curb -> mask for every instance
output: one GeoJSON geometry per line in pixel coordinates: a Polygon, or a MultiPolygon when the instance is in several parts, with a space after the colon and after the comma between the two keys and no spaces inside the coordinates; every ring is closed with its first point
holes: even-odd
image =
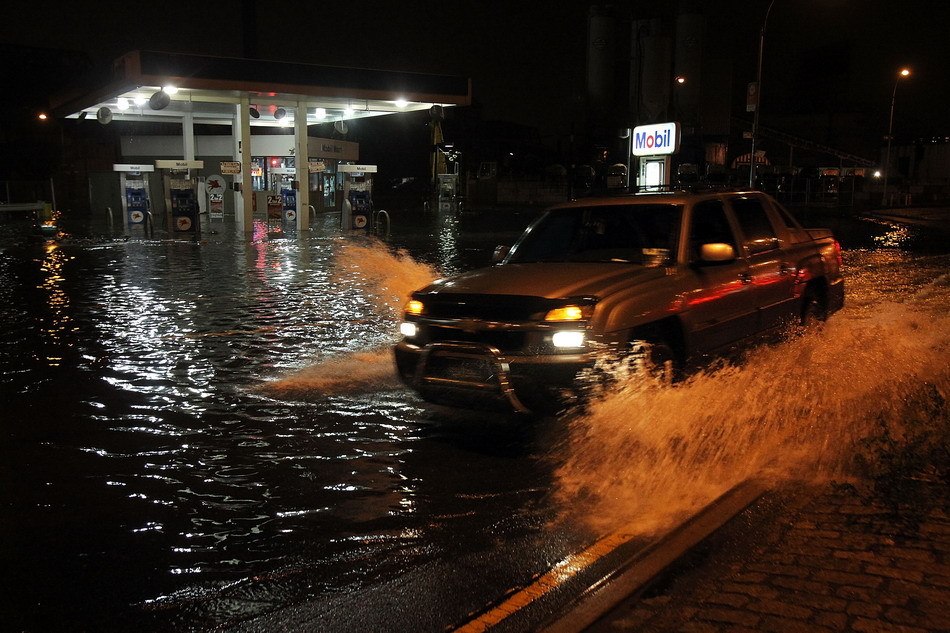
{"type": "Polygon", "coordinates": [[[578,595],[566,608],[564,614],[540,629],[541,633],[578,633],[590,626],[627,598],[640,592],[659,578],[670,566],[765,494],[769,488],[761,481],[747,480],[732,488],[680,525],[592,584],[578,595]]]}

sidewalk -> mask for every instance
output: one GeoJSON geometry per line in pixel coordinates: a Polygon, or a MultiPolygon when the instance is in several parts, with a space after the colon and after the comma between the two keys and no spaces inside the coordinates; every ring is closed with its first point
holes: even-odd
{"type": "Polygon", "coordinates": [[[628,599],[586,631],[593,633],[611,633],[619,631],[705,633],[747,633],[755,631],[807,633],[855,632],[870,633],[950,633],[950,516],[946,508],[931,512],[915,532],[903,531],[878,508],[868,507],[854,492],[838,491],[827,485],[769,494],[738,517],[695,550],[646,595],[628,599]]]}

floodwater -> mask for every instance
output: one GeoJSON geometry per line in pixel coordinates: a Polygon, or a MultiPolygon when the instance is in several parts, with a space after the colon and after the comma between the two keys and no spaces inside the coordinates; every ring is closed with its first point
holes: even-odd
{"type": "MultiPolygon", "coordinates": [[[[946,397],[950,383],[950,257],[943,241],[922,230],[869,222],[842,224],[849,303],[820,330],[788,343],[756,350],[738,367],[719,367],[672,388],[629,380],[581,414],[531,422],[432,411],[398,383],[389,357],[400,307],[407,292],[441,274],[485,263],[495,242],[510,242],[513,233],[433,219],[423,230],[397,231],[386,244],[318,231],[303,238],[268,240],[260,230],[250,242],[214,234],[204,243],[71,236],[58,242],[31,242],[5,226],[0,263],[0,341],[3,533],[0,548],[6,584],[0,603],[4,631],[201,631],[241,622],[285,606],[356,595],[434,561],[450,568],[454,559],[523,538],[570,532],[577,542],[633,522],[646,534],[671,523],[747,476],[846,478],[854,444],[880,418],[897,422],[929,399],[946,397]]],[[[415,630],[442,630],[492,597],[454,596],[456,604],[415,630]]],[[[524,579],[544,569],[524,569],[524,579]]]]}

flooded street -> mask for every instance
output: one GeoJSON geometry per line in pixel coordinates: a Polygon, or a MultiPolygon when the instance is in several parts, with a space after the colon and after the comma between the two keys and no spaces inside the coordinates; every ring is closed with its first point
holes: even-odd
{"type": "Polygon", "coordinates": [[[267,240],[263,230],[250,242],[219,234],[202,243],[74,237],[57,242],[28,241],[6,226],[0,262],[0,365],[2,376],[2,561],[8,582],[2,598],[3,631],[203,631],[236,625],[285,607],[308,604],[323,614],[324,631],[341,631],[352,614],[390,599],[404,606],[376,610],[359,630],[446,630],[604,531],[633,522],[646,534],[682,517],[746,476],[847,479],[849,450],[879,418],[899,419],[934,394],[950,394],[950,249],[945,235],[876,221],[842,221],[835,227],[845,251],[846,307],[818,333],[753,352],[742,366],[716,369],[670,389],[631,382],[606,395],[584,415],[530,421],[489,414],[460,414],[428,408],[396,379],[390,351],[405,295],[439,275],[487,263],[494,244],[508,242],[529,218],[510,217],[504,222],[429,218],[423,229],[395,225],[388,242],[356,240],[321,231],[302,238],[267,240]]]}

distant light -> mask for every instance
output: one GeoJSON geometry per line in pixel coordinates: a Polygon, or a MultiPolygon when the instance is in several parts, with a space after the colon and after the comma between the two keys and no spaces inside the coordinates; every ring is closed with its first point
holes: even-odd
{"type": "Polygon", "coordinates": [[[902,69],[901,68],[900,74],[901,76],[906,77],[910,75],[911,73],[910,69],[906,68],[902,69]]]}
{"type": "Polygon", "coordinates": [[[327,115],[327,112],[325,108],[319,107],[315,109],[315,117],[320,120],[325,119],[327,115]]]}
{"type": "Polygon", "coordinates": [[[39,119],[44,121],[48,119],[48,115],[45,113],[40,113],[38,116],[39,119]]]}
{"type": "Polygon", "coordinates": [[[170,95],[174,95],[178,93],[178,87],[170,84],[169,85],[165,85],[162,89],[166,94],[170,95]]]}
{"type": "Polygon", "coordinates": [[[682,76],[678,76],[674,79],[676,83],[681,85],[686,83],[686,77],[682,76]]]}
{"type": "Polygon", "coordinates": [[[117,98],[117,108],[120,110],[127,110],[129,107],[129,99],[122,97],[117,98]]]}
{"type": "Polygon", "coordinates": [[[398,99],[393,103],[399,108],[404,108],[408,105],[408,101],[404,99],[398,99]]]}
{"type": "Polygon", "coordinates": [[[882,174],[880,170],[875,170],[873,173],[873,177],[878,178],[879,178],[883,175],[882,174]]]}

